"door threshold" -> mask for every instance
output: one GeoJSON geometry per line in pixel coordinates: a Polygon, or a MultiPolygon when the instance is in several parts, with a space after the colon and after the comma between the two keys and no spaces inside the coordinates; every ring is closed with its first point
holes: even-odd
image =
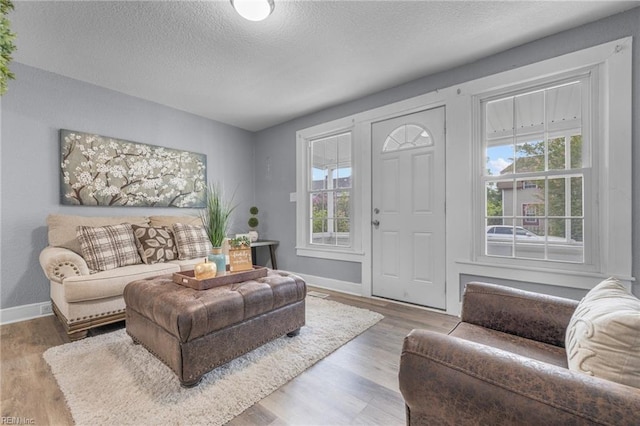
{"type": "Polygon", "coordinates": [[[428,311],[437,313],[441,313],[450,315],[446,313],[446,308],[442,309],[411,303],[385,297],[372,295],[371,298],[376,300],[385,301],[405,306],[410,307],[416,308],[428,311]]]}

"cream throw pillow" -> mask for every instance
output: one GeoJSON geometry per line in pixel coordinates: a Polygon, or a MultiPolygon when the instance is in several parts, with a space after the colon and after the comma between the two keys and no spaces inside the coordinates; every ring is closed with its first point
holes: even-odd
{"type": "Polygon", "coordinates": [[[567,330],[565,342],[570,369],[612,381],[640,388],[640,300],[628,292],[620,282],[610,277],[596,286],[582,299],[572,317],[567,330]]]}

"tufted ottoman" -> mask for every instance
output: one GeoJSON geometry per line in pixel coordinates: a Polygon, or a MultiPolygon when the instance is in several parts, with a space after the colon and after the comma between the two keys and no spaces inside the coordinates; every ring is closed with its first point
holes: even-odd
{"type": "Polygon", "coordinates": [[[133,281],[124,288],[124,298],[126,305],[126,330],[135,342],[141,344],[176,373],[182,386],[189,387],[197,385],[205,373],[280,336],[296,336],[305,322],[305,306],[306,284],[300,277],[282,272],[270,270],[265,278],[199,291],[174,283],[169,275],[133,281]]]}

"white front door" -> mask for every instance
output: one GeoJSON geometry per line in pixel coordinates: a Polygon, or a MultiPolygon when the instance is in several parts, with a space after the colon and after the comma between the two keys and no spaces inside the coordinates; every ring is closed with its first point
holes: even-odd
{"type": "Polygon", "coordinates": [[[440,107],[372,123],[372,293],[377,296],[440,309],[446,309],[445,292],[445,107],[440,107]]]}

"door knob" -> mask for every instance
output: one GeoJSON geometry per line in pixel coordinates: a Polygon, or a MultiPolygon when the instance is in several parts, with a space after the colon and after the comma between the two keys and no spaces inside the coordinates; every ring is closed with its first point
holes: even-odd
{"type": "Polygon", "coordinates": [[[379,220],[374,220],[373,222],[372,220],[372,225],[374,225],[377,229],[380,224],[379,220]]]}
{"type": "Polygon", "coordinates": [[[374,208],[374,210],[373,210],[375,214],[379,214],[380,211],[379,208],[374,208]]]}

